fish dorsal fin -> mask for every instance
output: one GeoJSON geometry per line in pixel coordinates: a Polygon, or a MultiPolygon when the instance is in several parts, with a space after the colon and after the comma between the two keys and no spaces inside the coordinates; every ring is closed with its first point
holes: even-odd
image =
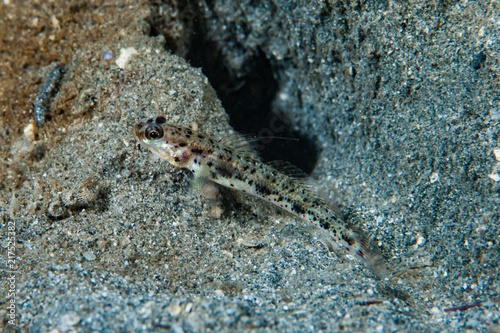
{"type": "Polygon", "coordinates": [[[292,179],[294,182],[299,184],[324,204],[335,208],[337,204],[331,199],[329,199],[328,193],[321,189],[317,182],[302,170],[286,161],[277,160],[279,161],[272,161],[265,164],[269,165],[292,179]]]}
{"type": "Polygon", "coordinates": [[[259,139],[251,135],[245,135],[238,133],[234,133],[226,135],[219,140],[219,144],[226,147],[230,148],[234,152],[238,154],[243,155],[254,157],[258,156],[256,149],[257,144],[256,143],[259,139]]]}
{"type": "Polygon", "coordinates": [[[276,161],[271,161],[266,163],[271,166],[275,169],[283,173],[297,181],[302,183],[303,182],[308,182],[309,175],[305,173],[305,172],[294,165],[286,161],[278,160],[274,160],[276,161]]]}
{"type": "Polygon", "coordinates": [[[286,161],[278,160],[274,160],[276,161],[272,161],[265,163],[268,165],[279,171],[289,177],[293,179],[294,182],[298,183],[305,188],[319,199],[325,201],[320,193],[319,193],[317,184],[311,179],[309,175],[302,170],[290,163],[286,161]]]}

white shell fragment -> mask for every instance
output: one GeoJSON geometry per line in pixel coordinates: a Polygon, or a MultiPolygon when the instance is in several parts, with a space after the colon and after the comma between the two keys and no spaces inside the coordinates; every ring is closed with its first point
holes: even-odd
{"type": "Polygon", "coordinates": [[[35,134],[36,128],[34,123],[32,122],[30,122],[23,130],[23,138],[30,141],[35,141],[35,134]]]}
{"type": "Polygon", "coordinates": [[[116,64],[122,69],[124,69],[132,57],[133,56],[139,52],[133,47],[127,47],[129,48],[120,49],[120,54],[118,58],[116,60],[116,64]]]}

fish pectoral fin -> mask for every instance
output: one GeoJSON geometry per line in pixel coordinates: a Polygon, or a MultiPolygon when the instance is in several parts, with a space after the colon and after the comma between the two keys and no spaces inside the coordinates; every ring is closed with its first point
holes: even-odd
{"type": "Polygon", "coordinates": [[[208,199],[213,199],[213,200],[217,199],[220,191],[217,184],[216,184],[208,178],[208,171],[206,166],[194,174],[194,177],[191,184],[191,189],[195,194],[200,195],[208,199]]]}

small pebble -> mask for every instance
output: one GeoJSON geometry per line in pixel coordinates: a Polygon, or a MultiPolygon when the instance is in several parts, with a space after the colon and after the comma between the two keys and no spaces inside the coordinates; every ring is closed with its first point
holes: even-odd
{"type": "Polygon", "coordinates": [[[132,47],[130,47],[128,48],[122,49],[121,48],[119,57],[116,59],[116,63],[120,68],[124,69],[132,57],[134,55],[138,53],[136,49],[132,47]]]}
{"type": "Polygon", "coordinates": [[[182,308],[178,305],[172,305],[168,307],[168,311],[173,317],[177,317],[182,311],[182,308]]]}
{"type": "Polygon", "coordinates": [[[490,116],[492,120],[499,120],[500,118],[500,110],[498,108],[494,108],[490,110],[490,116]]]}
{"type": "Polygon", "coordinates": [[[84,253],[83,252],[83,256],[86,260],[91,261],[95,260],[96,258],[95,254],[93,252],[89,251],[88,251],[84,253]]]}
{"type": "Polygon", "coordinates": [[[79,323],[81,319],[79,315],[73,312],[65,314],[61,318],[61,326],[70,327],[71,327],[79,323]]]}

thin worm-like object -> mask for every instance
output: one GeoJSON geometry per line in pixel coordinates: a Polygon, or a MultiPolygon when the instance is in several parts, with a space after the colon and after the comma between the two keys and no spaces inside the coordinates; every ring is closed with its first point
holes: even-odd
{"type": "Polygon", "coordinates": [[[58,64],[49,74],[46,78],[33,104],[34,106],[34,113],[35,121],[38,127],[42,127],[44,125],[46,116],[48,112],[47,108],[49,99],[54,96],[61,80],[64,74],[63,67],[58,64]]]}
{"type": "Polygon", "coordinates": [[[447,308],[443,309],[444,312],[450,312],[461,311],[465,311],[472,308],[479,307],[482,305],[482,302],[477,302],[477,303],[466,305],[459,306],[455,307],[447,308]]]}

